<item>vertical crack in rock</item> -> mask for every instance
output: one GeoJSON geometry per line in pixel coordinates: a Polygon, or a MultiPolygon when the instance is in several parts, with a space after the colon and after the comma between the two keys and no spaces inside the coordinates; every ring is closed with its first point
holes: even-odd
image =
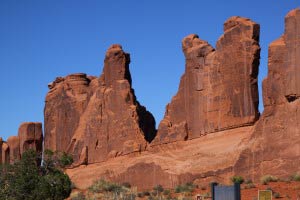
{"type": "Polygon", "coordinates": [[[178,91],[167,106],[164,118],[159,125],[157,136],[151,144],[154,145],[195,138],[205,134],[238,127],[254,124],[257,120],[259,116],[258,107],[258,93],[257,78],[260,54],[259,39],[259,33],[260,29],[259,25],[249,19],[240,17],[232,17],[224,23],[224,33],[219,39],[215,49],[205,41],[201,40],[197,35],[192,34],[184,38],[182,42],[182,49],[186,58],[185,71],[181,79],[178,91]]]}
{"type": "Polygon", "coordinates": [[[263,97],[265,109],[258,122],[256,123],[253,134],[248,142],[248,147],[242,152],[234,166],[234,174],[242,174],[248,178],[255,180],[266,174],[271,174],[283,178],[290,176],[291,172],[299,171],[300,159],[300,129],[299,125],[300,115],[297,111],[300,105],[300,101],[296,100],[300,97],[300,9],[295,9],[288,13],[285,18],[285,30],[283,35],[278,39],[274,41],[269,45],[268,65],[268,74],[263,83],[263,97]]]}
{"type": "Polygon", "coordinates": [[[70,75],[65,78],[59,78],[49,85],[50,90],[46,98],[45,113],[45,147],[53,150],[66,151],[73,154],[75,162],[82,165],[82,162],[91,163],[100,162],[112,157],[123,155],[145,149],[148,142],[152,141],[156,134],[155,121],[151,113],[147,111],[145,107],[141,106],[137,100],[131,85],[131,75],[129,69],[130,55],[124,52],[120,45],[112,45],[107,51],[105,56],[103,72],[99,78],[94,77],[90,77],[84,74],[76,74],[70,75]]]}

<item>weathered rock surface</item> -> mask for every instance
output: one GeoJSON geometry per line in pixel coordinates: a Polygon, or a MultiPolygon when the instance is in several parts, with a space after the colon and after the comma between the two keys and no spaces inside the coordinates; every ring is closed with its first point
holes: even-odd
{"type": "MultiPolygon", "coordinates": [[[[232,17],[224,23],[224,33],[218,41],[215,49],[196,35],[189,35],[181,42],[186,59],[186,70],[181,80],[178,92],[167,107],[165,117],[160,124],[157,137],[153,140],[155,136],[155,123],[151,114],[137,101],[132,88],[129,67],[130,57],[122,49],[120,45],[113,45],[107,51],[102,74],[99,78],[80,73],[57,79],[48,86],[50,90],[46,97],[45,116],[45,148],[72,153],[76,162],[72,169],[65,170],[77,188],[86,189],[95,181],[102,178],[118,182],[129,182],[140,190],[149,189],[158,184],[166,188],[173,188],[179,184],[188,182],[203,183],[214,181],[226,183],[232,175],[239,175],[257,181],[261,176],[269,174],[281,177],[287,177],[300,170],[300,113],[298,109],[300,105],[300,8],[290,12],[285,19],[285,34],[269,46],[268,76],[263,82],[263,93],[265,109],[260,119],[258,111],[257,78],[259,59],[259,25],[246,18],[232,17]]],[[[19,136],[10,137],[6,143],[0,140],[2,163],[13,162],[18,159],[23,151],[29,148],[39,149],[42,138],[41,124],[22,124],[19,130],[19,136]]]]}
{"type": "Polygon", "coordinates": [[[45,116],[45,148],[62,151],[66,151],[73,154],[75,161],[81,164],[86,162],[93,163],[103,161],[109,158],[134,152],[138,152],[144,150],[149,142],[154,138],[156,132],[154,118],[136,99],[134,92],[131,86],[131,77],[129,69],[130,58],[129,54],[125,53],[120,45],[112,45],[107,51],[104,63],[103,74],[98,78],[92,77],[88,77],[84,74],[76,74],[68,76],[65,78],[59,78],[49,85],[50,90],[46,97],[45,116]]]}
{"type": "Polygon", "coordinates": [[[10,159],[9,154],[9,148],[7,143],[5,142],[3,142],[2,145],[2,161],[3,165],[5,163],[9,163],[10,159]]]}
{"type": "Polygon", "coordinates": [[[2,137],[0,137],[0,164],[4,163],[3,162],[2,157],[2,151],[3,153],[2,147],[4,142],[3,141],[2,137]]]}
{"type": "Polygon", "coordinates": [[[43,144],[43,138],[42,127],[42,123],[36,122],[38,123],[32,122],[27,122],[21,124],[18,131],[18,136],[20,143],[20,154],[22,155],[24,152],[25,151],[29,149],[33,149],[38,152],[42,152],[43,144]]]}
{"type": "Polygon", "coordinates": [[[12,163],[13,163],[21,158],[20,149],[20,141],[18,136],[10,136],[7,141],[7,144],[9,148],[9,162],[12,163]]]}
{"type": "Polygon", "coordinates": [[[300,103],[299,99],[300,93],[300,8],[289,12],[285,19],[285,31],[282,37],[270,44],[269,51],[268,76],[263,82],[263,93],[265,109],[255,128],[247,149],[243,151],[239,159],[234,166],[235,173],[246,175],[254,180],[264,175],[269,174],[275,175],[279,177],[286,177],[300,170],[300,126],[298,122],[300,121],[300,114],[298,110],[300,103]]]}
{"type": "Polygon", "coordinates": [[[245,148],[245,145],[240,145],[243,141],[248,139],[252,132],[253,126],[249,126],[223,131],[187,141],[180,141],[167,144],[159,145],[149,148],[145,151],[138,153],[121,156],[104,162],[80,166],[66,171],[77,188],[84,189],[88,188],[93,182],[102,178],[121,183],[128,182],[132,185],[137,186],[139,191],[146,189],[151,189],[158,184],[162,184],[164,188],[173,188],[179,184],[186,183],[191,181],[208,183],[211,181],[228,182],[233,174],[233,164],[239,157],[240,152],[245,148]]]}
{"type": "Polygon", "coordinates": [[[190,35],[183,39],[182,43],[182,47],[186,60],[186,65],[185,72],[181,79],[178,92],[172,99],[171,103],[167,105],[165,116],[159,126],[157,136],[152,144],[153,145],[181,140],[193,139],[209,133],[253,124],[259,118],[258,105],[258,95],[257,80],[260,48],[258,43],[260,29],[259,25],[246,18],[236,17],[232,17],[225,22],[224,27],[224,33],[219,39],[215,49],[205,41],[201,40],[194,34],[190,35]]]}

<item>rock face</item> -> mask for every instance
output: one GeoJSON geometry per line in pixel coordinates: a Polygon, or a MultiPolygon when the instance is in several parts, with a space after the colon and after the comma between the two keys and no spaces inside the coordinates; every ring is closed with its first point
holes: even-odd
{"type": "Polygon", "coordinates": [[[12,163],[13,163],[21,158],[20,149],[20,141],[18,136],[10,136],[7,141],[7,142],[9,149],[9,162],[12,163]]]}
{"type": "Polygon", "coordinates": [[[43,149],[43,139],[42,124],[38,122],[25,122],[20,125],[18,132],[18,136],[10,136],[7,141],[7,142],[2,141],[2,138],[0,138],[0,145],[1,149],[0,164],[3,163],[13,163],[20,159],[25,150],[32,149],[36,151],[36,152],[41,153],[43,149]]]}
{"type": "MultiPolygon", "coordinates": [[[[160,123],[157,136],[153,117],[136,99],[131,83],[131,76],[129,70],[130,56],[122,50],[121,45],[112,45],[107,51],[102,74],[99,78],[80,73],[58,78],[48,86],[50,90],[46,97],[45,116],[45,148],[71,153],[76,161],[73,167],[65,170],[74,183],[79,189],[86,189],[96,180],[103,178],[118,182],[129,182],[140,190],[149,189],[158,184],[166,188],[174,188],[176,185],[193,181],[198,184],[216,181],[223,183],[229,182],[231,176],[238,175],[257,181],[261,176],[269,174],[284,178],[300,170],[300,114],[298,110],[300,103],[300,8],[290,12],[285,19],[285,31],[282,37],[270,44],[269,53],[268,76],[263,82],[263,97],[265,108],[263,114],[259,117],[258,106],[257,79],[259,60],[259,25],[246,18],[234,17],[227,20],[224,25],[224,33],[218,41],[215,49],[196,35],[192,34],[183,39],[182,46],[186,61],[186,68],[181,80],[178,92],[167,107],[164,119],[160,123]]],[[[7,142],[0,141],[2,163],[15,162],[26,149],[33,148],[40,151],[43,138],[40,123],[25,123],[20,126],[18,136],[10,137],[7,142]]]]}
{"type": "Polygon", "coordinates": [[[185,72],[181,79],[178,92],[172,99],[171,103],[167,105],[165,116],[159,126],[157,136],[152,144],[168,143],[169,142],[196,138],[206,134],[219,131],[253,124],[259,118],[258,105],[258,96],[257,79],[260,54],[259,39],[259,33],[260,29],[259,25],[246,18],[236,17],[232,17],[225,22],[224,27],[224,33],[219,39],[215,49],[205,41],[200,39],[194,34],[190,35],[183,39],[182,43],[182,47],[186,60],[186,65],[185,72]]]}
{"type": "Polygon", "coordinates": [[[156,133],[154,117],[136,100],[134,92],[131,86],[131,77],[129,69],[130,58],[129,54],[125,53],[120,45],[112,45],[108,50],[105,57],[103,73],[99,78],[92,77],[88,77],[84,74],[76,74],[70,75],[65,78],[59,78],[49,85],[50,90],[46,97],[45,116],[45,148],[62,151],[66,151],[73,154],[75,160],[79,164],[100,162],[108,158],[144,150],[147,144],[154,138],[156,133]]]}
{"type": "Polygon", "coordinates": [[[10,160],[9,155],[9,148],[7,143],[5,142],[3,142],[2,145],[2,164],[7,163],[9,163],[10,160]]]}
{"type": "Polygon", "coordinates": [[[299,123],[300,118],[300,114],[298,110],[300,103],[299,99],[300,93],[300,8],[289,12],[285,19],[285,32],[279,39],[271,43],[269,47],[269,53],[268,74],[267,78],[263,81],[263,95],[265,109],[255,128],[254,132],[249,142],[248,148],[243,151],[239,159],[234,166],[235,173],[247,175],[254,180],[263,175],[270,174],[280,177],[286,177],[300,170],[300,127],[299,123]]]}
{"type": "Polygon", "coordinates": [[[24,151],[28,150],[29,149],[33,149],[38,152],[42,152],[43,144],[43,140],[42,125],[41,123],[27,122],[21,124],[18,131],[18,135],[20,143],[20,154],[22,155],[24,151]]]}

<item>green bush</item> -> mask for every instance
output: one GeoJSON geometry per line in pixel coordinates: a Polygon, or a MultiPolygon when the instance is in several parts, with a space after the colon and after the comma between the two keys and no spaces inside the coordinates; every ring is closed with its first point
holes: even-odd
{"type": "Polygon", "coordinates": [[[32,150],[28,150],[22,154],[22,158],[18,161],[13,164],[9,165],[3,165],[0,171],[0,197],[4,199],[25,200],[43,200],[45,199],[62,200],[68,197],[71,191],[71,182],[68,176],[58,169],[51,165],[46,167],[40,165],[41,155],[32,150]]]}
{"type": "Polygon", "coordinates": [[[73,163],[73,159],[72,156],[64,152],[62,152],[59,160],[61,166],[64,167],[71,165],[73,163]]]}
{"type": "Polygon", "coordinates": [[[270,182],[277,182],[279,179],[275,176],[270,175],[266,175],[266,176],[261,177],[260,182],[261,180],[261,183],[265,185],[269,183],[270,182]]]}
{"type": "Polygon", "coordinates": [[[156,191],[156,194],[159,194],[164,191],[164,187],[163,189],[162,185],[158,184],[160,185],[156,185],[153,189],[155,193],[156,191]]]}
{"type": "Polygon", "coordinates": [[[184,184],[176,186],[175,191],[177,193],[181,193],[185,192],[186,193],[190,193],[194,191],[195,185],[192,184],[194,183],[187,183],[185,184],[184,184]]]}
{"type": "Polygon", "coordinates": [[[292,175],[290,179],[293,181],[300,181],[300,175],[297,173],[296,173],[292,175]]]}
{"type": "Polygon", "coordinates": [[[244,182],[244,178],[241,176],[235,176],[231,177],[231,179],[232,183],[237,183],[242,184],[244,182]]]}
{"type": "Polygon", "coordinates": [[[170,190],[164,190],[163,195],[167,196],[170,195],[171,191],[170,193],[170,190]]]}

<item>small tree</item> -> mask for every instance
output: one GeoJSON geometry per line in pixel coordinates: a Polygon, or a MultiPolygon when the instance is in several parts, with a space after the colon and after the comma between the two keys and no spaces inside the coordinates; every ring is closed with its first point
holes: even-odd
{"type": "Polygon", "coordinates": [[[242,184],[244,182],[244,178],[241,176],[235,176],[231,177],[231,179],[232,183],[237,183],[242,184]]]}
{"type": "Polygon", "coordinates": [[[62,200],[68,197],[71,191],[71,182],[68,176],[51,164],[49,163],[54,163],[50,158],[47,166],[41,166],[40,163],[41,155],[32,150],[28,150],[22,154],[21,160],[13,164],[9,165],[3,165],[0,171],[0,197],[4,199],[25,200],[43,200],[45,199],[62,200]]]}
{"type": "Polygon", "coordinates": [[[160,185],[156,185],[153,189],[155,192],[157,196],[161,194],[159,193],[162,193],[164,190],[163,186],[159,184],[160,185]]]}

